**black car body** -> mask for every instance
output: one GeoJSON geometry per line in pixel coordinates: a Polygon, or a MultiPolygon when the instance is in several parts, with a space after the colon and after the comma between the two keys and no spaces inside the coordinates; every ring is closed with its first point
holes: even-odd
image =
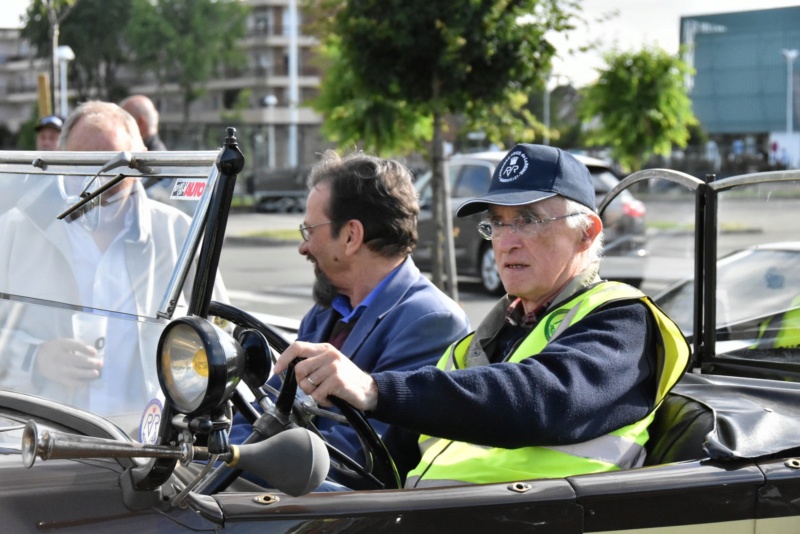
{"type": "MultiPolygon", "coordinates": [[[[601,275],[607,278],[622,281],[638,286],[642,282],[646,247],[645,222],[646,210],[644,204],[626,190],[615,198],[607,207],[602,217],[604,225],[605,249],[601,275]]],[[[485,290],[491,293],[501,293],[503,288],[496,267],[491,243],[482,239],[475,228],[485,218],[485,214],[476,214],[463,218],[453,217],[453,238],[457,272],[460,276],[477,277],[485,290]]],[[[488,190],[492,174],[505,155],[503,150],[452,156],[449,160],[448,171],[453,213],[465,201],[485,194],[488,190]]],[[[432,200],[431,171],[419,176],[416,182],[421,208],[418,227],[419,241],[413,255],[416,264],[424,271],[431,269],[435,234],[435,227],[431,211],[432,200]]],[[[600,203],[604,196],[620,182],[610,165],[601,160],[580,155],[575,155],[589,169],[596,192],[596,203],[600,203]]]]}
{"type": "MultiPolygon", "coordinates": [[[[693,366],[659,408],[647,447],[649,460],[643,468],[555,479],[515,480],[508,483],[400,490],[390,460],[359,414],[339,406],[366,441],[372,465],[354,466],[319,445],[318,437],[299,427],[310,424],[302,415],[313,408],[295,402],[292,379],[262,417],[252,412],[243,388],[260,399],[272,349],[281,351],[287,343],[269,327],[242,310],[210,299],[234,182],[243,162],[231,134],[223,151],[217,153],[128,153],[132,167],[111,172],[140,176],[157,167],[163,180],[189,175],[206,183],[179,258],[159,283],[164,299],[139,316],[21,293],[12,287],[0,287],[1,324],[0,357],[6,362],[21,327],[13,310],[33,310],[50,315],[84,313],[145,325],[161,333],[151,359],[161,387],[162,410],[133,405],[104,416],[57,396],[43,397],[13,386],[0,389],[0,436],[4,443],[0,463],[0,509],[4,531],[125,532],[536,532],[541,533],[632,532],[800,532],[800,392],[797,348],[724,351],[718,342],[714,304],[716,252],[724,240],[717,232],[717,219],[726,219],[725,200],[754,209],[779,210],[786,219],[773,227],[797,229],[787,223],[800,212],[783,209],[800,197],[800,177],[788,172],[756,175],[709,183],[669,171],[649,171],[629,176],[603,200],[607,204],[622,187],[654,178],[670,181],[687,190],[695,224],[692,235],[697,290],[694,295],[693,366]],[[330,493],[311,493],[326,472],[331,457],[377,489],[330,493]],[[234,448],[225,439],[232,411],[239,411],[270,437],[234,448]],[[196,255],[198,268],[184,314],[171,308],[196,255]],[[242,478],[239,469],[262,476],[266,469],[279,489],[262,488],[242,478]],[[238,328],[213,327],[211,317],[227,319],[238,328]]],[[[115,153],[50,153],[0,152],[0,187],[14,192],[4,210],[36,205],[53,222],[58,214],[44,204],[31,203],[25,184],[49,184],[60,175],[93,176],[115,153]]]]}

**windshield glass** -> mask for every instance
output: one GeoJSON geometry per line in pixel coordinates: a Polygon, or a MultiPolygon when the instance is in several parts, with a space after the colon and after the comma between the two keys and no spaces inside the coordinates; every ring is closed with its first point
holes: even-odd
{"type": "Polygon", "coordinates": [[[133,432],[148,401],[161,395],[154,365],[158,339],[170,313],[184,315],[188,302],[187,292],[178,292],[174,307],[166,306],[168,289],[183,256],[191,258],[198,245],[187,240],[198,234],[192,224],[208,204],[215,153],[57,153],[35,161],[42,153],[0,153],[0,388],[37,395],[100,414],[118,422],[126,431],[133,432]],[[81,195],[113,182],[106,192],[69,216],[57,218],[81,200],[81,195]],[[104,164],[119,156],[133,160],[142,172],[123,164],[99,173],[104,164]]]}
{"type": "MultiPolygon", "coordinates": [[[[716,354],[759,360],[800,362],[798,351],[800,344],[800,243],[797,239],[798,214],[800,210],[800,181],[782,179],[723,188],[725,181],[718,182],[716,239],[718,259],[716,269],[715,317],[717,342],[716,354]]],[[[693,296],[696,287],[692,276],[673,286],[657,297],[657,302],[679,325],[686,334],[692,335],[694,317],[693,296]]]]}

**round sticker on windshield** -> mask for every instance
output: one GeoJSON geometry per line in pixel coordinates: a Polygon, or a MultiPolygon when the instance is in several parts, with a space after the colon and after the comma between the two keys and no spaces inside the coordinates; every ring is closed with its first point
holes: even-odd
{"type": "Polygon", "coordinates": [[[161,401],[157,398],[150,401],[144,411],[140,424],[140,432],[139,441],[143,444],[155,444],[157,439],[163,408],[161,401]]]}

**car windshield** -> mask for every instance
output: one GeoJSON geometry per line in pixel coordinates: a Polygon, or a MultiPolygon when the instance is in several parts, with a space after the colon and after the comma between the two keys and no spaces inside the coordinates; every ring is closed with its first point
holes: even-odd
{"type": "MultiPolygon", "coordinates": [[[[800,208],[800,183],[791,176],[775,174],[771,179],[766,175],[752,175],[722,180],[713,184],[719,191],[716,198],[717,219],[715,232],[706,232],[706,239],[714,239],[717,251],[715,304],[716,354],[765,361],[800,361],[797,348],[800,344],[800,244],[797,240],[797,219],[800,208]]],[[[655,297],[657,302],[679,325],[688,336],[693,336],[695,278],[687,273],[687,278],[669,287],[655,297]]],[[[679,235],[692,236],[694,232],[685,232],[688,227],[675,224],[662,234],[678,244],[679,235]]],[[[688,254],[694,243],[670,247],[679,254],[688,254]]],[[[668,214],[678,217],[678,205],[672,202],[668,214]]],[[[664,199],[671,198],[675,192],[662,187],[664,199]]],[[[690,205],[684,197],[674,197],[681,200],[681,208],[690,205]]],[[[659,260],[674,271],[664,258],[659,260]]],[[[667,250],[667,245],[659,243],[662,250],[667,250]]]]}
{"type": "Polygon", "coordinates": [[[155,358],[158,339],[169,318],[185,311],[188,298],[179,290],[195,252],[213,183],[216,179],[215,152],[187,153],[59,153],[7,152],[0,154],[0,385],[2,389],[31,394],[94,412],[115,422],[137,439],[139,420],[147,403],[160,395],[155,358]],[[100,187],[108,190],[71,212],[68,212],[100,187]]]}

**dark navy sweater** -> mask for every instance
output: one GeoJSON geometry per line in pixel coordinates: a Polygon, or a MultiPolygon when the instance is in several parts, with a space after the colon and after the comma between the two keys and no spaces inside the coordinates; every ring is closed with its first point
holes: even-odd
{"type": "Polygon", "coordinates": [[[500,363],[447,372],[428,366],[414,371],[376,373],[372,375],[378,386],[378,404],[371,416],[408,430],[389,433],[384,437],[402,473],[415,466],[419,459],[414,433],[503,448],[571,444],[595,438],[642,419],[653,409],[657,384],[654,325],[652,317],[641,301],[624,301],[595,310],[567,329],[535,357],[525,359],[518,363],[500,363]]]}

